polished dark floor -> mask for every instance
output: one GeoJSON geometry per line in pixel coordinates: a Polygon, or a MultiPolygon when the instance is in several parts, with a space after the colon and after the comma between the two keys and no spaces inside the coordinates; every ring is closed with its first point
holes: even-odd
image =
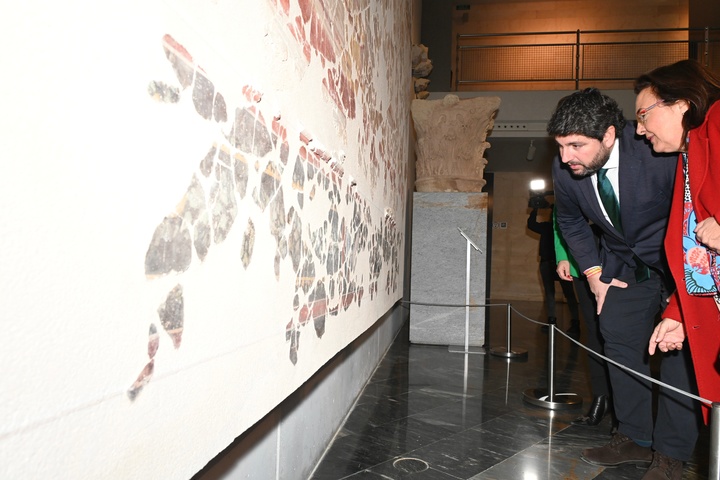
{"type": "MultiPolygon", "coordinates": [[[[533,399],[532,390],[548,388],[548,334],[542,332],[539,326],[523,318],[544,319],[543,306],[538,302],[511,302],[513,311],[512,322],[512,351],[527,350],[527,357],[508,359],[498,355],[453,353],[445,346],[416,345],[408,342],[408,325],[404,327],[382,361],[312,476],[311,480],[350,479],[401,479],[436,480],[479,479],[518,480],[593,479],[620,480],[640,479],[645,471],[630,465],[608,468],[589,465],[580,459],[581,449],[606,444],[610,437],[611,424],[608,416],[598,427],[573,426],[570,422],[587,409],[591,398],[586,378],[587,353],[562,335],[555,334],[554,392],[576,394],[584,400],[580,406],[552,409],[527,403],[525,393],[533,399]]],[[[695,449],[695,458],[686,465],[683,480],[707,479],[709,444],[706,427],[695,449]]],[[[506,346],[506,307],[491,307],[489,315],[488,347],[506,346]]],[[[567,308],[558,318],[558,328],[565,330],[568,326],[567,308]]]]}

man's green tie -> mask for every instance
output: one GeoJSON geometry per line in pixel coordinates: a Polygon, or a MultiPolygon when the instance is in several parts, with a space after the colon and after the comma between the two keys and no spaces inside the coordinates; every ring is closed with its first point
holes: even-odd
{"type": "MultiPolygon", "coordinates": [[[[620,217],[620,213],[618,201],[611,183],[607,176],[607,169],[600,169],[597,173],[597,185],[599,196],[611,222],[616,230],[623,236],[623,232],[620,217]]],[[[637,283],[649,279],[649,267],[641,261],[635,254],[633,258],[636,263],[635,275],[637,283]]]]}
{"type": "Polygon", "coordinates": [[[599,196],[611,222],[617,231],[622,235],[623,232],[620,220],[620,214],[618,201],[611,183],[607,176],[607,169],[600,169],[597,173],[597,185],[599,196]]]}

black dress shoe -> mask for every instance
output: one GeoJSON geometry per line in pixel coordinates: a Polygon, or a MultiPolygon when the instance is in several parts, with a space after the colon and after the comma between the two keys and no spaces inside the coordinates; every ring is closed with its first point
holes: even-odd
{"type": "Polygon", "coordinates": [[[587,414],[584,416],[579,417],[571,422],[573,425],[594,426],[598,425],[604,417],[610,410],[610,400],[608,395],[596,395],[594,397],[587,414]]]}

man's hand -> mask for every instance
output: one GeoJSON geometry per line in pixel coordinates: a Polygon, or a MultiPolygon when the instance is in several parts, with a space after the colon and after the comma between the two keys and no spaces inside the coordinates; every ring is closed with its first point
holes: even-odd
{"type": "Polygon", "coordinates": [[[627,283],[614,278],[612,279],[611,283],[605,283],[600,280],[600,274],[589,276],[588,281],[591,290],[595,296],[597,307],[597,312],[598,316],[601,312],[608,289],[612,286],[620,288],[625,288],[629,285],[627,283]]]}
{"type": "Polygon", "coordinates": [[[694,231],[698,240],[699,241],[717,252],[720,252],[720,225],[714,217],[708,217],[697,225],[694,231]]]}
{"type": "Polygon", "coordinates": [[[563,280],[572,281],[572,277],[570,274],[570,262],[567,260],[562,260],[557,263],[556,271],[559,277],[563,280]]]}
{"type": "Polygon", "coordinates": [[[653,355],[658,347],[663,352],[667,352],[673,350],[681,350],[682,348],[685,335],[682,323],[672,319],[664,318],[655,328],[650,338],[648,351],[650,355],[653,355]]]}

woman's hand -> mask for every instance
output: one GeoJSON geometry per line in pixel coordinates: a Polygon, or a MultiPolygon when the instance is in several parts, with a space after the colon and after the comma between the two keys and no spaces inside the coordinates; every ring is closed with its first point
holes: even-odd
{"type": "Polygon", "coordinates": [[[698,223],[694,232],[698,240],[699,241],[708,247],[720,253],[720,225],[714,217],[709,217],[698,223]]]}
{"type": "Polygon", "coordinates": [[[560,260],[557,264],[556,271],[559,277],[563,280],[572,281],[572,277],[570,274],[570,262],[567,260],[560,260]]]}
{"type": "Polygon", "coordinates": [[[667,352],[673,350],[681,350],[682,348],[685,335],[682,323],[672,319],[664,318],[655,328],[650,338],[648,351],[650,355],[653,355],[658,347],[663,352],[667,352]]]}

